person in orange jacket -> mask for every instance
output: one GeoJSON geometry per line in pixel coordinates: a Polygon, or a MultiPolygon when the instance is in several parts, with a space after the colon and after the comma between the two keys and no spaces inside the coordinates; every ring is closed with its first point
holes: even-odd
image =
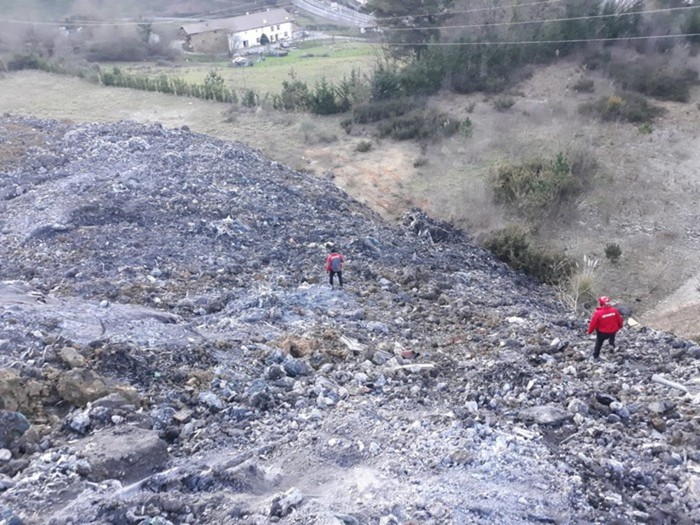
{"type": "Polygon", "coordinates": [[[599,358],[601,348],[605,340],[609,341],[611,347],[615,348],[615,335],[624,325],[623,319],[619,311],[610,304],[610,298],[603,296],[598,299],[600,305],[593,314],[588,327],[588,333],[589,335],[596,331],[596,341],[593,356],[596,360],[599,358]]]}
{"type": "Polygon", "coordinates": [[[327,258],[326,263],[326,270],[329,275],[329,279],[331,287],[334,288],[334,275],[338,275],[339,286],[342,290],[343,286],[342,271],[342,267],[344,260],[343,255],[339,253],[333,247],[330,253],[327,258]]]}

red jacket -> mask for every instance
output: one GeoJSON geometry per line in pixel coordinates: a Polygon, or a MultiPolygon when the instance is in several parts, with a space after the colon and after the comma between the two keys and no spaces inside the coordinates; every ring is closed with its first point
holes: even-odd
{"type": "Polygon", "coordinates": [[[618,310],[612,306],[608,305],[609,306],[598,307],[592,317],[589,324],[588,330],[588,334],[592,333],[596,330],[606,334],[615,333],[623,327],[623,319],[618,310]]]}
{"type": "Polygon", "coordinates": [[[326,263],[326,271],[329,272],[332,270],[332,259],[335,258],[339,258],[340,260],[340,268],[342,271],[342,264],[344,260],[342,255],[338,253],[334,252],[332,252],[328,257],[326,263]]]}

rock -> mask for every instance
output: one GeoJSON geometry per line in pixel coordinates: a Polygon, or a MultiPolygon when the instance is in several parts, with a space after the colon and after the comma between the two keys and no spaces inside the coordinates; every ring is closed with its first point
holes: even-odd
{"type": "MultiPolygon", "coordinates": [[[[0,474],[0,493],[1,493],[14,486],[15,484],[10,477],[7,476],[1,473],[0,474]]],[[[18,521],[14,522],[19,524],[22,523],[18,521]]],[[[10,523],[4,521],[0,523],[10,523]]]]}
{"type": "Polygon", "coordinates": [[[9,369],[0,369],[0,409],[14,411],[19,409],[27,404],[28,398],[26,390],[21,385],[21,381],[19,375],[16,371],[9,369]]]}
{"type": "Polygon", "coordinates": [[[109,479],[116,479],[124,483],[129,483],[143,478],[164,468],[169,456],[166,443],[158,437],[157,432],[136,427],[123,426],[112,429],[106,429],[101,432],[85,438],[75,444],[75,453],[90,464],[89,480],[98,482],[109,479]]]}
{"type": "Polygon", "coordinates": [[[304,361],[299,359],[289,358],[284,361],[283,366],[285,373],[290,377],[296,377],[309,375],[311,373],[311,369],[309,365],[304,361]]]}
{"type": "Polygon", "coordinates": [[[559,407],[549,405],[547,406],[538,406],[525,409],[518,412],[519,418],[526,421],[530,421],[542,425],[558,425],[570,419],[572,416],[569,412],[559,407]]]}
{"type": "Polygon", "coordinates": [[[66,417],[66,426],[72,430],[81,434],[85,434],[90,426],[90,418],[87,412],[82,411],[78,411],[66,417]]]}
{"type": "Polygon", "coordinates": [[[86,360],[75,348],[66,346],[60,350],[59,355],[62,361],[72,369],[78,368],[82,368],[85,366],[86,360]]]}
{"type": "Polygon", "coordinates": [[[4,410],[0,410],[0,448],[9,448],[11,444],[21,437],[31,426],[29,422],[22,413],[4,410]]]}
{"type": "Polygon", "coordinates": [[[298,489],[294,487],[283,493],[273,497],[269,514],[274,517],[284,517],[291,513],[303,500],[303,493],[298,489]]]}
{"type": "Polygon", "coordinates": [[[78,406],[85,406],[89,402],[96,400],[108,394],[109,392],[107,385],[102,377],[90,370],[76,368],[62,374],[59,379],[57,389],[62,398],[72,404],[78,406]]]}
{"type": "Polygon", "coordinates": [[[10,461],[12,457],[12,455],[11,451],[5,448],[1,448],[0,451],[0,463],[2,463],[10,461]]]}
{"type": "Polygon", "coordinates": [[[209,408],[215,410],[219,410],[223,409],[224,405],[222,401],[217,395],[212,392],[201,392],[198,396],[199,402],[203,404],[209,408]]]}
{"type": "Polygon", "coordinates": [[[92,407],[103,407],[111,410],[118,409],[134,409],[136,408],[134,404],[122,394],[118,392],[114,392],[101,397],[92,402],[92,407]]]}

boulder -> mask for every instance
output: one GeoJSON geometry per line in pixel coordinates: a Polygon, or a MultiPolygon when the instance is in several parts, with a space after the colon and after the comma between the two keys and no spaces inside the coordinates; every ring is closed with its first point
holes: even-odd
{"type": "Polygon", "coordinates": [[[31,426],[30,424],[22,413],[4,410],[0,410],[0,449],[7,448],[17,439],[23,435],[31,426]]]}
{"type": "Polygon", "coordinates": [[[88,369],[75,368],[61,375],[58,382],[57,389],[62,398],[72,404],[78,406],[84,406],[89,402],[93,401],[107,395],[109,392],[106,383],[102,377],[88,369]]]}
{"type": "Polygon", "coordinates": [[[21,385],[19,375],[14,370],[8,369],[2,369],[0,372],[0,409],[12,411],[20,409],[27,401],[27,394],[25,390],[21,385]]]}
{"type": "Polygon", "coordinates": [[[157,432],[136,427],[124,426],[98,433],[78,442],[76,453],[89,462],[90,466],[89,480],[98,482],[108,479],[116,479],[124,483],[131,483],[163,469],[168,459],[167,443],[159,438],[157,432]]]}

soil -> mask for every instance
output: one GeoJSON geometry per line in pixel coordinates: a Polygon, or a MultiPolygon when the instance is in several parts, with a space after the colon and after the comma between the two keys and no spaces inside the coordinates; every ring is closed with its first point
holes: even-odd
{"type": "MultiPolygon", "coordinates": [[[[480,94],[465,96],[443,94],[430,102],[441,110],[473,122],[471,137],[460,136],[434,143],[397,142],[373,137],[370,129],[356,129],[347,137],[339,125],[341,117],[312,117],[258,110],[233,109],[221,104],[157,94],[100,87],[77,79],[32,72],[5,74],[0,80],[0,112],[80,121],[108,121],[130,119],[142,122],[159,122],[168,127],[188,126],[194,131],[249,144],[289,167],[333,179],[340,187],[387,218],[396,219],[409,207],[417,206],[478,236],[515,219],[492,203],[488,183],[489,170],[500,161],[575,152],[596,164],[584,196],[537,232],[542,243],[562,249],[581,262],[584,256],[598,260],[598,291],[632,306],[635,314],[651,327],[674,330],[688,337],[697,337],[700,294],[693,285],[700,277],[697,266],[700,255],[700,105],[700,87],[693,90],[690,103],[657,103],[667,110],[647,135],[631,124],[598,122],[578,113],[580,104],[614,92],[611,81],[578,65],[564,62],[537,70],[511,94],[516,103],[506,112],[495,110],[493,100],[480,94]],[[576,93],[571,87],[582,75],[595,79],[595,93],[576,93]],[[616,265],[605,259],[604,248],[609,241],[619,243],[623,254],[616,265]],[[367,152],[356,151],[359,141],[370,140],[373,147],[367,152]]],[[[687,65],[698,68],[700,59],[694,56],[687,65]]]]}

